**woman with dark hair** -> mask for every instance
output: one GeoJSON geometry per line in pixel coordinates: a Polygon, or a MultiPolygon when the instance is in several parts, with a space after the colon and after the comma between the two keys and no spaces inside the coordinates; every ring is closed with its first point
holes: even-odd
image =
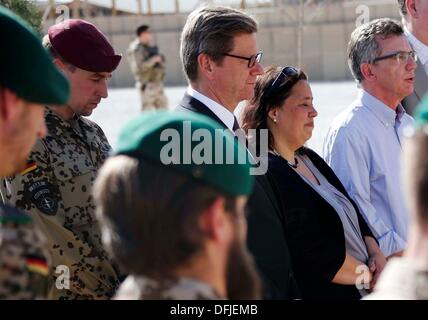
{"type": "MultiPolygon", "coordinates": [[[[269,164],[267,175],[281,206],[284,231],[290,250],[293,268],[303,299],[359,299],[372,287],[386,262],[373,235],[341,183],[329,166],[313,151],[303,145],[311,138],[317,112],[314,107],[312,94],[306,74],[302,71],[292,67],[270,67],[257,80],[254,97],[245,108],[242,127],[249,133],[263,129],[268,130],[269,164]]],[[[254,141],[258,150],[258,138],[249,136],[249,141],[254,141]]],[[[273,248],[271,255],[277,254],[273,248]]],[[[257,260],[258,252],[253,252],[257,260]]],[[[266,257],[266,252],[261,253],[266,257]]]]}

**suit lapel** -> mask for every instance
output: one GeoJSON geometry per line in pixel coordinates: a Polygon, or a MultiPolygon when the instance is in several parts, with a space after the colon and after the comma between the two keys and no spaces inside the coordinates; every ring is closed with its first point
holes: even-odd
{"type": "Polygon", "coordinates": [[[185,93],[185,94],[179,105],[179,107],[186,109],[190,111],[196,112],[205,115],[221,124],[226,130],[228,128],[227,127],[214,112],[213,112],[204,104],[198,100],[185,93]]]}

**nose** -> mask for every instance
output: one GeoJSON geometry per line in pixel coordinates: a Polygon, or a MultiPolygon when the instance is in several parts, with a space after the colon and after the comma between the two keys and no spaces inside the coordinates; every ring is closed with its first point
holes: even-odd
{"type": "Polygon", "coordinates": [[[415,60],[413,58],[409,57],[406,67],[407,67],[407,70],[415,70],[417,66],[417,64],[415,60]]]}
{"type": "Polygon", "coordinates": [[[263,68],[260,63],[261,62],[256,62],[251,71],[251,74],[254,75],[262,75],[263,73],[263,68]]]}
{"type": "Polygon", "coordinates": [[[105,81],[101,81],[100,87],[97,93],[98,93],[98,95],[105,99],[106,98],[108,97],[108,84],[106,80],[105,81]]]}
{"type": "Polygon", "coordinates": [[[312,106],[312,108],[309,114],[310,117],[313,118],[317,117],[318,115],[318,113],[314,106],[312,106]]]}

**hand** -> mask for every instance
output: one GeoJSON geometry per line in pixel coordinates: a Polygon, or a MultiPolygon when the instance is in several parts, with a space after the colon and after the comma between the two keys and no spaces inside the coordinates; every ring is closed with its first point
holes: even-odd
{"type": "Polygon", "coordinates": [[[370,284],[372,289],[374,287],[387,261],[385,257],[380,249],[378,244],[374,238],[370,236],[366,236],[364,237],[368,253],[369,253],[369,258],[368,265],[370,272],[372,272],[373,276],[372,280],[370,284]]]}
{"type": "Polygon", "coordinates": [[[163,60],[162,56],[158,55],[156,55],[151,58],[151,59],[153,63],[162,63],[163,61],[163,60]]]}
{"type": "Polygon", "coordinates": [[[372,280],[370,284],[370,289],[373,289],[376,284],[379,277],[385,266],[387,262],[387,261],[384,255],[380,252],[373,254],[369,257],[368,266],[370,271],[373,275],[372,280]]]}

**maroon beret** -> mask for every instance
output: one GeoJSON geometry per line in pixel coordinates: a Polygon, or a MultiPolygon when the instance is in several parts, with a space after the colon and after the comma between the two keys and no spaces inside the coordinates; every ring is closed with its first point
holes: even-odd
{"type": "Polygon", "coordinates": [[[97,27],[86,21],[78,19],[72,19],[64,21],[49,28],[48,35],[53,48],[63,59],[77,67],[92,72],[111,72],[115,70],[121,59],[121,55],[117,55],[107,39],[97,27]]]}

